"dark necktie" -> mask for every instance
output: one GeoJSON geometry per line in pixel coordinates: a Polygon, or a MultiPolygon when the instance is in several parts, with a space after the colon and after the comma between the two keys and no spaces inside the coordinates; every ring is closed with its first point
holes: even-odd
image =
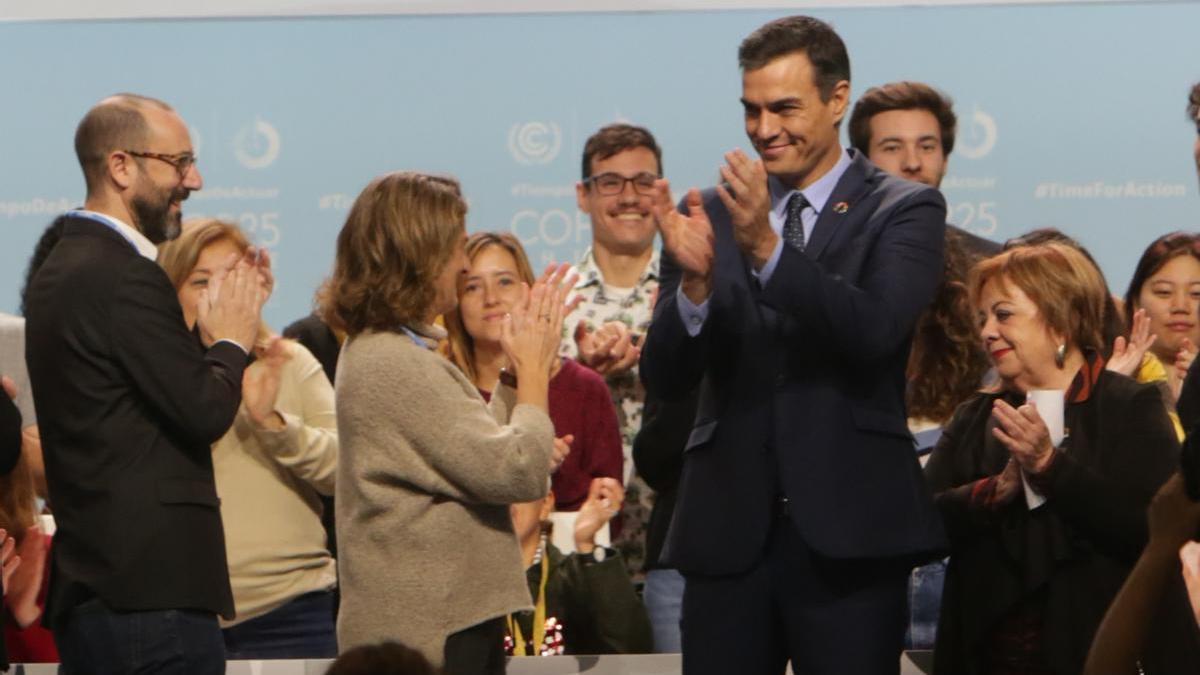
{"type": "Polygon", "coordinates": [[[806,243],[801,213],[810,204],[801,192],[797,192],[792,195],[787,204],[786,220],[782,229],[782,237],[786,243],[799,251],[804,251],[806,243]]]}

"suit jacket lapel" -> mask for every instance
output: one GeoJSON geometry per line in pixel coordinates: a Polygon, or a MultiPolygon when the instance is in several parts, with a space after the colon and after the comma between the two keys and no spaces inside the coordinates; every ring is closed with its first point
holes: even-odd
{"type": "Polygon", "coordinates": [[[812,259],[819,259],[823,251],[835,237],[842,236],[858,222],[869,216],[868,211],[854,208],[860,198],[867,193],[870,186],[874,181],[872,175],[876,170],[861,153],[851,149],[852,162],[838,182],[820,214],[814,227],[810,241],[806,244],[805,253],[812,259]]]}

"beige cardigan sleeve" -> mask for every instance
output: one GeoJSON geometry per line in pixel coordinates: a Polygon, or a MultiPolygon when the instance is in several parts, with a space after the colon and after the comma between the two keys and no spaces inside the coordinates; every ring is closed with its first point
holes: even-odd
{"type": "Polygon", "coordinates": [[[394,479],[431,494],[469,503],[508,504],[538,499],[546,495],[554,433],[548,413],[533,405],[513,405],[504,425],[493,416],[494,411],[502,420],[513,397],[504,395],[491,410],[468,379],[453,364],[436,353],[415,346],[408,337],[376,334],[347,347],[339,373],[339,410],[345,413],[342,424],[357,424],[356,438],[369,438],[373,447],[370,470],[387,472],[394,479]]]}
{"type": "Polygon", "coordinates": [[[288,341],[292,356],[285,365],[276,410],[286,422],[283,430],[273,431],[251,425],[257,441],[277,463],[324,495],[333,496],[339,445],[335,411],[334,392],[320,364],[307,349],[298,343],[288,341]]]}

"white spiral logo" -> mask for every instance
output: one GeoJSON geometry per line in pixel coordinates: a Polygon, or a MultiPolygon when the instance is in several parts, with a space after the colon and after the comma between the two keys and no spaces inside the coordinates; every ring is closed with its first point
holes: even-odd
{"type": "Polygon", "coordinates": [[[562,135],[559,126],[552,122],[546,123],[534,121],[521,124],[514,124],[510,129],[508,136],[508,144],[510,153],[516,162],[523,165],[544,164],[551,162],[556,158],[561,148],[562,135]]]}
{"type": "Polygon", "coordinates": [[[980,159],[986,156],[994,149],[997,139],[997,126],[994,118],[976,106],[971,117],[971,121],[965,133],[960,139],[956,148],[961,155],[969,159],[980,159]]]}
{"type": "Polygon", "coordinates": [[[246,168],[256,170],[267,168],[275,162],[279,155],[281,142],[279,133],[273,126],[260,118],[256,118],[254,124],[242,128],[235,139],[234,144],[235,156],[239,163],[246,168]]]}

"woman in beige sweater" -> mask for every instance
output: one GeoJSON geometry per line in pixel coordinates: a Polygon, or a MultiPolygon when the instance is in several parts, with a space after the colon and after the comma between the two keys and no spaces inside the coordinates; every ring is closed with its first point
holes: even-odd
{"type": "MultiPolygon", "coordinates": [[[[246,369],[243,379],[243,404],[232,427],[213,447],[213,462],[225,536],[230,579],[237,615],[234,621],[221,621],[229,658],[248,659],[333,657],[337,652],[333,620],[336,564],[326,547],[326,536],[322,524],[320,495],[332,495],[339,449],[332,389],[317,360],[300,344],[276,338],[263,326],[254,349],[256,362],[246,369]]],[[[160,247],[159,262],[176,288],[187,323],[193,327],[210,280],[251,249],[248,239],[235,224],[209,219],[189,220],[180,237],[160,247]]]]}
{"type": "Polygon", "coordinates": [[[532,607],[508,505],[545,496],[549,472],[562,461],[547,412],[548,380],[561,333],[563,302],[571,284],[564,265],[533,287],[505,322],[503,343],[515,376],[485,404],[471,381],[433,349],[445,335],[434,319],[456,308],[459,280],[468,265],[464,251],[466,206],[455,179],[400,172],[375,178],[357,198],[339,235],[334,272],[322,291],[322,312],[327,323],[347,333],[337,374],[337,417],[342,446],[336,495],[342,602],[337,626],[340,650],[393,639],[416,648],[450,675],[504,672],[504,615],[532,607]]]}

